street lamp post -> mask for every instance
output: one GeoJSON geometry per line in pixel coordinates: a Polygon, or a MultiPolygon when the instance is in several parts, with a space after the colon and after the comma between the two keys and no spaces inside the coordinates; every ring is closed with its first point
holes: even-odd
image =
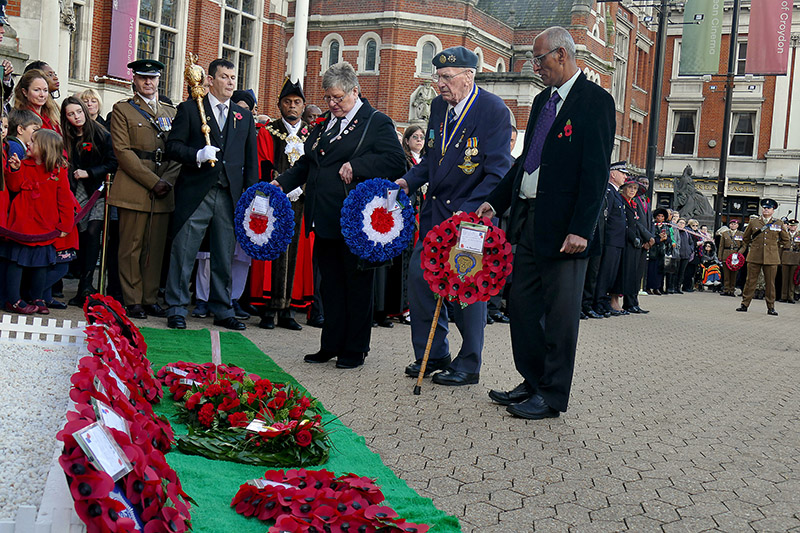
{"type": "Polygon", "coordinates": [[[651,97],[648,130],[648,140],[646,164],[646,176],[649,182],[647,194],[652,202],[655,179],[655,167],[657,156],[658,139],[660,124],[660,114],[662,95],[663,77],[667,32],[668,0],[661,0],[657,36],[653,77],[653,85],[651,91],[651,97]]]}

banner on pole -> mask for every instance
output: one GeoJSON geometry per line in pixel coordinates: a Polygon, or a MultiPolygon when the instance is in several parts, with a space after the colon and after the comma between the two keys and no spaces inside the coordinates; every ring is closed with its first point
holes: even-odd
{"type": "Polygon", "coordinates": [[[131,80],[132,76],[126,64],[136,59],[135,58],[137,31],[136,22],[139,9],[139,0],[113,0],[112,7],[111,35],[109,53],[108,75],[117,78],[131,80]]]}
{"type": "Polygon", "coordinates": [[[719,74],[719,68],[723,15],[723,0],[693,0],[685,4],[683,32],[679,65],[679,75],[694,75],[719,74]]]}
{"type": "Polygon", "coordinates": [[[792,0],[760,0],[751,4],[749,31],[745,72],[749,74],[770,75],[785,75],[787,71],[792,20],[792,0]]]}

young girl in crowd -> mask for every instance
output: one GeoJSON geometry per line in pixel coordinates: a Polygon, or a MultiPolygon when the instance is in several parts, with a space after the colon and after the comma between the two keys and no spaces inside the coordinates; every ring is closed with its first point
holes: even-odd
{"type": "MultiPolygon", "coordinates": [[[[81,207],[85,206],[94,192],[99,188],[108,173],[114,173],[117,168],[117,161],[112,148],[111,137],[108,131],[92,119],[85,103],[78,98],[71,96],[63,101],[61,111],[61,121],[64,134],[64,146],[69,158],[69,177],[70,187],[81,207]]],[[[97,291],[92,286],[95,268],[101,248],[101,240],[105,206],[102,196],[94,205],[88,216],[78,223],[80,250],[78,257],[79,271],[79,284],[76,296],[68,302],[72,305],[82,306],[87,295],[97,291]]]]}
{"type": "Polygon", "coordinates": [[[6,186],[14,196],[9,210],[7,228],[23,236],[47,235],[47,238],[31,240],[22,237],[0,244],[0,256],[6,260],[6,310],[26,314],[38,313],[48,314],[49,310],[43,297],[47,281],[48,267],[56,263],[56,240],[67,236],[74,228],[74,219],[77,203],[69,188],[66,160],[63,155],[63,141],[60,135],[50,130],[39,130],[34,133],[28,147],[28,157],[22,162],[14,155],[8,163],[12,170],[6,174],[6,186]],[[31,304],[22,300],[20,293],[22,274],[25,269],[29,270],[31,304]]]}

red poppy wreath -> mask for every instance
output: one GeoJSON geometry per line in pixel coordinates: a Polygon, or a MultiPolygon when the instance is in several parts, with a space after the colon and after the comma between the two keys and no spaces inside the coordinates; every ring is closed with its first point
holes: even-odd
{"type": "Polygon", "coordinates": [[[424,240],[421,255],[423,276],[434,293],[450,300],[457,300],[464,306],[480,301],[488,301],[490,297],[499,293],[512,269],[512,257],[511,246],[502,230],[493,225],[488,218],[480,218],[474,213],[459,213],[442,222],[429,231],[424,240]],[[483,254],[479,255],[458,250],[459,234],[460,226],[465,223],[483,225],[487,227],[483,243],[483,254]]]}

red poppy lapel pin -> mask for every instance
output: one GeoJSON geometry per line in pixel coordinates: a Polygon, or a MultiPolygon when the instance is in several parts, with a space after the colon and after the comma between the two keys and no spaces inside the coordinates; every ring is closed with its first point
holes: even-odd
{"type": "Polygon", "coordinates": [[[237,121],[242,120],[243,117],[242,116],[240,113],[235,111],[234,114],[234,128],[236,128],[237,121]]]}
{"type": "Polygon", "coordinates": [[[568,119],[564,127],[563,131],[559,133],[557,137],[560,138],[565,137],[569,138],[570,143],[571,141],[571,136],[573,132],[572,124],[570,119],[568,119]]]}

